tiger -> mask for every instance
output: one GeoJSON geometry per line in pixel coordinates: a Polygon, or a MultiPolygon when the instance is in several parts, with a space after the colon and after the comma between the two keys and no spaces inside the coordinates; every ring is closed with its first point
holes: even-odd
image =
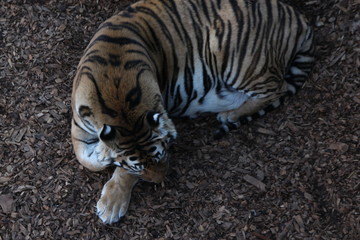
{"type": "Polygon", "coordinates": [[[92,171],[100,171],[108,167],[115,169],[111,178],[103,187],[100,198],[96,204],[97,214],[103,223],[111,224],[120,220],[127,212],[133,187],[140,180],[157,183],[162,182],[169,168],[168,149],[178,134],[172,120],[175,117],[195,118],[204,113],[215,113],[220,126],[215,133],[215,139],[223,137],[228,131],[235,129],[277,107],[286,99],[297,92],[308,78],[315,60],[314,55],[313,30],[306,18],[292,7],[277,0],[143,0],[132,4],[101,24],[86,48],[78,65],[72,88],[72,110],[71,137],[76,158],[86,168],[92,171]]]}

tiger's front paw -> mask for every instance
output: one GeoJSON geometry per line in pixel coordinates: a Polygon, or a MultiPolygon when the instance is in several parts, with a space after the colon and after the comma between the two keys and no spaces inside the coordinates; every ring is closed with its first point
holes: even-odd
{"type": "Polygon", "coordinates": [[[110,224],[119,221],[121,217],[123,217],[127,211],[129,204],[132,191],[133,188],[138,181],[138,177],[130,174],[124,169],[119,167],[120,168],[116,168],[111,179],[105,184],[102,190],[101,196],[97,204],[97,213],[101,220],[106,224],[110,224]]]}
{"type": "Polygon", "coordinates": [[[114,184],[110,180],[104,187],[102,191],[101,197],[97,203],[97,214],[100,218],[105,224],[109,224],[114,223],[120,220],[120,218],[124,216],[127,211],[129,205],[131,194],[131,188],[129,191],[121,189],[121,187],[114,184]]]}

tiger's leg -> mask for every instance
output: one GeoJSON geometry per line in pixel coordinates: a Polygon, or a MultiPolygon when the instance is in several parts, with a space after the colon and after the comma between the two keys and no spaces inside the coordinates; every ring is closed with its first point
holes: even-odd
{"type": "Polygon", "coordinates": [[[138,177],[130,174],[124,169],[117,167],[114,172],[111,179],[105,184],[102,190],[101,196],[97,204],[97,213],[100,218],[104,223],[109,224],[116,222],[122,217],[124,216],[128,208],[133,187],[134,187],[138,180],[138,177]]]}
{"type": "Polygon", "coordinates": [[[277,78],[278,87],[274,86],[263,86],[263,89],[278,89],[265,96],[256,97],[257,92],[255,92],[255,97],[251,97],[237,109],[219,113],[217,117],[218,121],[223,125],[215,132],[215,138],[220,138],[227,132],[238,127],[243,123],[248,122],[257,117],[265,115],[269,111],[280,106],[287,96],[292,96],[301,88],[307,79],[314,62],[314,54],[313,33],[311,28],[307,28],[306,35],[302,43],[301,48],[288,67],[287,73],[285,75],[283,80],[278,77],[280,76],[271,76],[275,79],[277,78]]]}
{"type": "Polygon", "coordinates": [[[260,79],[256,82],[261,83],[262,87],[257,90],[251,91],[248,92],[248,99],[241,105],[237,108],[231,110],[218,113],[217,119],[221,124],[220,128],[215,132],[215,137],[216,139],[220,138],[224,135],[231,130],[239,127],[240,125],[250,121],[256,118],[265,115],[269,111],[280,106],[280,105],[284,100],[287,95],[288,91],[288,83],[284,79],[280,79],[280,76],[271,75],[264,76],[264,79],[260,79]]]}
{"type": "Polygon", "coordinates": [[[286,91],[279,96],[278,94],[271,95],[265,98],[250,98],[245,102],[238,108],[230,111],[222,112],[217,115],[217,119],[221,124],[220,128],[215,132],[215,138],[218,139],[224,136],[228,131],[238,128],[242,124],[246,123],[260,116],[265,115],[267,111],[280,106],[282,99],[281,97],[285,95],[286,91]]]}

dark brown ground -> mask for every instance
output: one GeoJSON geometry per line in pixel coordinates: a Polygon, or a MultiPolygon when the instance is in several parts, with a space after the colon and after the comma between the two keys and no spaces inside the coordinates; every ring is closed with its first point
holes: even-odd
{"type": "Polygon", "coordinates": [[[212,117],[194,121],[176,120],[180,136],[171,150],[172,169],[165,182],[159,185],[141,183],[135,188],[130,208],[125,218],[118,223],[110,226],[103,225],[95,214],[95,205],[103,185],[111,175],[111,171],[92,173],[81,167],[74,157],[69,136],[70,120],[70,95],[73,76],[81,54],[98,25],[104,20],[127,5],[128,1],[97,1],[0,0],[0,180],[0,240],[11,239],[261,239],[360,239],[360,80],[359,76],[360,30],[360,0],[321,0],[289,1],[309,17],[316,19],[317,61],[311,78],[302,91],[279,109],[217,141],[212,140],[212,133],[217,126],[212,117]]]}

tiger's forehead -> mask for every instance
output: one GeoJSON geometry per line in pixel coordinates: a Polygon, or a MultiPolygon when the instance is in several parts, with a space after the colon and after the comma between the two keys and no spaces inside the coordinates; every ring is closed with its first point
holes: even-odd
{"type": "Polygon", "coordinates": [[[75,86],[73,89],[73,98],[77,111],[82,106],[86,106],[94,111],[112,119],[116,122],[122,120],[130,125],[148,110],[153,109],[155,110],[161,101],[161,95],[149,96],[147,92],[151,89],[151,86],[146,86],[147,79],[145,75],[141,77],[129,73],[123,74],[119,71],[112,70],[107,67],[101,66],[97,66],[95,67],[83,67],[77,76],[75,86]]]}

